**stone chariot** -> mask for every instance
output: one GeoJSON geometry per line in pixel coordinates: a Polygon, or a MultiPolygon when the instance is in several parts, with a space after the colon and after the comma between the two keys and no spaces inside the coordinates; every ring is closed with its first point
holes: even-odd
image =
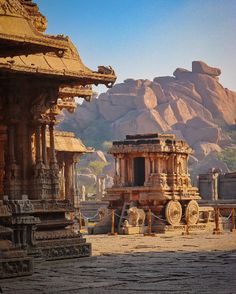
{"type": "Polygon", "coordinates": [[[185,141],[175,139],[175,135],[169,134],[146,134],[144,135],[127,135],[125,141],[114,141],[110,152],[115,158],[115,164],[116,168],[113,188],[107,189],[107,199],[110,203],[110,207],[118,210],[122,217],[125,209],[129,210],[129,203],[135,204],[146,211],[149,209],[158,216],[163,219],[170,225],[175,226],[188,222],[189,225],[194,225],[198,223],[199,217],[199,208],[197,200],[201,198],[196,187],[192,187],[187,162],[192,150],[185,141]]]}

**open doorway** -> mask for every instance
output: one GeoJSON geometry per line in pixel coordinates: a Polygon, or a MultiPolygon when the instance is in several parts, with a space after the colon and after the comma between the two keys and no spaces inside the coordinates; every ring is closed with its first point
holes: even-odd
{"type": "Polygon", "coordinates": [[[134,177],[134,186],[144,186],[145,176],[145,158],[143,157],[136,157],[135,159],[134,157],[134,162],[133,166],[134,170],[133,169],[134,177]]]}

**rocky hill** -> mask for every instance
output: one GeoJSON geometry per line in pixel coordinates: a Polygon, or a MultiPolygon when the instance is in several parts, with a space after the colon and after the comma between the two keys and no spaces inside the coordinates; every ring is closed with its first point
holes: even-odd
{"type": "Polygon", "coordinates": [[[88,145],[98,147],[105,141],[124,138],[126,134],[159,132],[174,133],[180,138],[185,139],[195,151],[190,161],[191,168],[194,173],[203,172],[212,167],[217,167],[225,171],[229,170],[227,166],[219,155],[227,148],[235,149],[234,140],[229,135],[234,135],[236,116],[236,93],[223,87],[218,80],[222,70],[209,66],[201,61],[193,61],[191,71],[179,67],[174,71],[173,76],[157,77],[152,81],[128,79],[110,89],[91,102],[84,101],[78,108],[75,114],[66,114],[60,128],[75,131],[88,145]]]}

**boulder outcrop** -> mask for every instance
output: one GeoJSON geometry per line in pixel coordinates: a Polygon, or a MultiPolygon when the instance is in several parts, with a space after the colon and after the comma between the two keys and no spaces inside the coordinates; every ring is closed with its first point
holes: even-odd
{"type": "Polygon", "coordinates": [[[106,140],[122,139],[127,134],[159,132],[173,132],[180,138],[186,140],[191,145],[195,152],[191,160],[192,167],[195,168],[201,165],[201,170],[206,164],[206,169],[208,169],[207,163],[204,159],[212,155],[210,163],[218,163],[217,154],[224,148],[228,146],[232,146],[233,142],[225,130],[230,127],[236,126],[236,93],[225,88],[220,84],[218,78],[221,73],[220,69],[212,67],[201,61],[193,61],[191,71],[183,68],[178,68],[174,71],[173,76],[157,77],[152,80],[140,80],[128,79],[110,89],[91,102],[83,102],[74,115],[65,115],[67,129],[70,124],[74,127],[77,125],[79,136],[86,142],[87,138],[97,138],[96,140],[102,139],[107,134],[106,140]]]}
{"type": "Polygon", "coordinates": [[[221,70],[218,68],[211,67],[209,66],[205,63],[201,61],[193,61],[192,64],[192,72],[195,73],[206,74],[214,77],[215,76],[219,76],[221,74],[221,70]]]}

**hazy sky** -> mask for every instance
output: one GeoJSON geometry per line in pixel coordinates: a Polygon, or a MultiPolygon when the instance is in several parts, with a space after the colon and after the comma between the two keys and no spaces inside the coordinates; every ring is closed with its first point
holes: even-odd
{"type": "Polygon", "coordinates": [[[48,34],[64,34],[69,36],[77,47],[81,57],[85,64],[92,69],[96,70],[98,65],[112,65],[118,77],[118,83],[127,78],[137,78],[152,79],[157,76],[171,75],[177,67],[183,67],[191,70],[191,61],[196,60],[202,60],[210,65],[221,68],[222,72],[220,80],[224,86],[236,91],[236,0],[35,0],[38,4],[42,13],[48,18],[48,34]]]}

